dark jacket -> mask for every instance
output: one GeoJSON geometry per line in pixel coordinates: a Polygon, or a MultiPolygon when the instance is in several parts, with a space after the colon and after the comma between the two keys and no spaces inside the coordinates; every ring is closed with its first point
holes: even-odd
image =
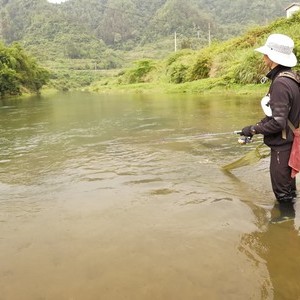
{"type": "Polygon", "coordinates": [[[298,83],[293,79],[285,77],[278,77],[279,74],[283,72],[291,72],[291,68],[278,65],[267,74],[267,76],[272,82],[269,91],[270,101],[270,105],[272,112],[272,117],[267,117],[262,120],[258,124],[254,126],[256,132],[264,135],[264,143],[273,149],[283,151],[291,148],[293,140],[293,134],[287,123],[288,118],[296,128],[299,126],[300,118],[300,91],[298,83]],[[283,138],[282,132],[285,128],[286,132],[286,139],[283,138]]]}

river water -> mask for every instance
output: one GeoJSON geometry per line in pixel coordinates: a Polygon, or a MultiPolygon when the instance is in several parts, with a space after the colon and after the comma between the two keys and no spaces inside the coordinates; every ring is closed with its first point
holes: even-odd
{"type": "Polygon", "coordinates": [[[242,156],[262,142],[260,136],[249,146],[240,146],[233,132],[260,119],[262,115],[257,101],[245,96],[235,97],[228,95],[218,96],[154,95],[93,95],[85,93],[68,93],[20,100],[9,100],[0,102],[0,146],[0,300],[83,299],[119,300],[244,299],[300,299],[300,247],[297,205],[295,205],[296,219],[281,223],[269,222],[281,213],[276,204],[270,187],[267,158],[253,165],[234,170],[230,173],[223,172],[220,167],[242,156]]]}

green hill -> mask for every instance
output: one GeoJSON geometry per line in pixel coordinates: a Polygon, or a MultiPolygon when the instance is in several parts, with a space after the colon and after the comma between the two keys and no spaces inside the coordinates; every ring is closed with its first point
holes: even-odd
{"type": "MultiPolygon", "coordinates": [[[[0,0],[0,35],[5,43],[20,42],[29,50],[41,60],[59,58],[107,60],[112,62],[101,65],[101,68],[114,67],[119,66],[122,62],[111,56],[111,52],[106,53],[106,49],[128,51],[150,43],[154,44],[165,42],[165,53],[172,51],[174,31],[176,32],[180,43],[188,44],[194,49],[207,45],[209,25],[211,30],[211,35],[214,40],[224,40],[241,34],[254,24],[261,25],[267,23],[285,15],[285,9],[291,2],[287,0],[271,0],[267,1],[255,0],[251,1],[237,0],[154,0],[150,1],[138,0],[70,0],[60,4],[53,4],[45,0],[0,0]]],[[[125,52],[122,58],[126,60],[125,52]]]]}
{"type": "Polygon", "coordinates": [[[251,26],[266,26],[277,18],[285,16],[285,9],[291,2],[287,0],[252,1],[238,0],[155,0],[151,1],[137,0],[70,0],[60,4],[53,4],[45,0],[0,0],[0,39],[8,46],[17,41],[27,52],[34,56],[41,65],[51,72],[51,82],[54,87],[63,89],[78,88],[90,85],[96,81],[104,85],[113,82],[120,84],[147,82],[184,83],[206,78],[214,79],[222,77],[222,82],[254,82],[260,79],[254,70],[245,72],[242,68],[246,61],[252,61],[252,69],[256,68],[256,62],[246,48],[253,45],[251,33],[247,35],[251,40],[237,45],[230,38],[239,36],[251,26]],[[174,41],[175,31],[177,40],[176,46],[179,51],[174,54],[174,41]],[[209,48],[205,48],[209,42],[209,33],[213,45],[209,48]],[[126,68],[124,72],[119,71],[126,68]]]}
{"type": "Polygon", "coordinates": [[[200,92],[228,88],[232,89],[236,86],[255,85],[260,82],[267,71],[264,67],[262,56],[254,51],[255,48],[264,44],[269,34],[274,33],[281,33],[289,35],[295,42],[295,47],[294,51],[299,61],[300,57],[300,13],[292,15],[294,16],[288,19],[284,18],[279,19],[267,26],[256,27],[245,34],[239,37],[223,42],[215,42],[210,46],[197,51],[193,50],[182,50],[170,55],[167,59],[161,60],[143,60],[136,62],[134,66],[128,69],[118,76],[109,80],[99,81],[98,83],[94,83],[90,90],[99,91],[106,91],[112,88],[110,84],[116,88],[121,89],[144,89],[156,87],[160,87],[166,91],[195,92],[200,92]]]}

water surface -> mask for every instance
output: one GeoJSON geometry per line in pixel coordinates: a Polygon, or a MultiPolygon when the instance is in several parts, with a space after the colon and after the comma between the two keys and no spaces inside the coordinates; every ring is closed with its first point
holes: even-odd
{"type": "Polygon", "coordinates": [[[257,164],[236,170],[232,174],[223,172],[220,167],[240,157],[261,143],[259,136],[253,144],[242,147],[233,132],[260,119],[259,100],[255,101],[247,96],[237,97],[226,95],[219,97],[190,96],[94,95],[83,93],[68,93],[45,97],[35,97],[24,100],[9,100],[0,103],[0,193],[0,300],[69,299],[128,299],[132,300],[175,299],[299,299],[300,258],[297,211],[295,220],[277,224],[270,223],[271,218],[281,214],[274,201],[269,179],[267,158],[257,164]]]}

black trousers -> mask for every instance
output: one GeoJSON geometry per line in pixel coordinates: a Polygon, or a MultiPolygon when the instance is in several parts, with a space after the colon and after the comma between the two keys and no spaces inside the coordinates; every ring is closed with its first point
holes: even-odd
{"type": "Polygon", "coordinates": [[[292,201],[295,196],[296,198],[296,182],[295,178],[291,178],[291,169],[288,165],[291,150],[280,151],[271,149],[270,172],[272,187],[273,191],[278,202],[288,202],[292,201]]]}

